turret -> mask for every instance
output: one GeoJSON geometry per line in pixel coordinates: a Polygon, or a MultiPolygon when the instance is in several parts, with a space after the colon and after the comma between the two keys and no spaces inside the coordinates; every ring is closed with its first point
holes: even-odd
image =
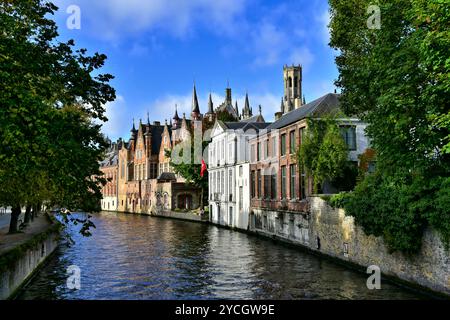
{"type": "Polygon", "coordinates": [[[172,129],[174,129],[174,130],[178,128],[180,124],[180,119],[178,115],[177,109],[177,105],[175,105],[175,113],[173,119],[172,125],[172,129]]]}

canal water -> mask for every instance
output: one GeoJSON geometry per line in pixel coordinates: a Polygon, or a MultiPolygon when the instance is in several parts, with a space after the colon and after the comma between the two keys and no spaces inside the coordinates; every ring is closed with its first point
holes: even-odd
{"type": "Polygon", "coordinates": [[[230,230],[202,224],[144,216],[103,212],[92,216],[96,226],[91,237],[84,238],[72,230],[75,245],[62,244],[49,262],[20,293],[18,299],[418,299],[424,298],[416,293],[383,281],[380,290],[369,290],[366,286],[366,275],[313,255],[277,244],[272,241],[230,230]],[[67,288],[68,267],[73,265],[80,267],[80,290],[67,288]]]}

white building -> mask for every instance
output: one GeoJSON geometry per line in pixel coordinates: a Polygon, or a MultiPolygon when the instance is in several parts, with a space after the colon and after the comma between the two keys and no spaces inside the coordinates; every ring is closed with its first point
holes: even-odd
{"type": "Polygon", "coordinates": [[[209,201],[210,221],[214,223],[236,228],[247,230],[249,225],[250,199],[250,164],[249,139],[256,136],[259,131],[264,129],[271,123],[265,123],[261,115],[256,118],[248,119],[244,122],[228,122],[216,121],[211,134],[212,141],[209,145],[209,201]]]}

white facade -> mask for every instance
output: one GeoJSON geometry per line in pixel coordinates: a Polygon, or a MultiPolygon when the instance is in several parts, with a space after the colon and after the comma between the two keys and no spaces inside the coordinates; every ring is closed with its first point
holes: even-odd
{"type": "Polygon", "coordinates": [[[235,123],[240,128],[234,129],[228,128],[223,122],[217,121],[212,131],[211,136],[212,140],[209,146],[209,199],[210,221],[214,223],[236,228],[247,230],[249,226],[250,198],[250,165],[249,138],[255,136],[256,131],[251,129],[246,131],[242,130],[247,124],[245,123],[235,123]]]}
{"type": "Polygon", "coordinates": [[[101,201],[101,207],[103,211],[117,211],[117,208],[118,200],[116,196],[104,196],[102,200],[101,201]]]}

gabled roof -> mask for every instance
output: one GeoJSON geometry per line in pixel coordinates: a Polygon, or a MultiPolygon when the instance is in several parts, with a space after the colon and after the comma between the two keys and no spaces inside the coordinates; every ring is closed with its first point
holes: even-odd
{"type": "Polygon", "coordinates": [[[340,112],[340,105],[339,100],[340,94],[329,93],[292,111],[285,114],[279,119],[270,125],[267,129],[271,130],[274,129],[278,129],[289,125],[310,116],[319,117],[328,114],[332,115],[340,112]]]}
{"type": "Polygon", "coordinates": [[[264,123],[265,121],[262,115],[260,114],[253,116],[247,119],[244,119],[239,122],[253,122],[264,123]]]}
{"type": "Polygon", "coordinates": [[[216,109],[216,113],[225,111],[227,112],[235,118],[238,119],[238,116],[235,109],[232,105],[225,102],[224,102],[216,109]]]}

